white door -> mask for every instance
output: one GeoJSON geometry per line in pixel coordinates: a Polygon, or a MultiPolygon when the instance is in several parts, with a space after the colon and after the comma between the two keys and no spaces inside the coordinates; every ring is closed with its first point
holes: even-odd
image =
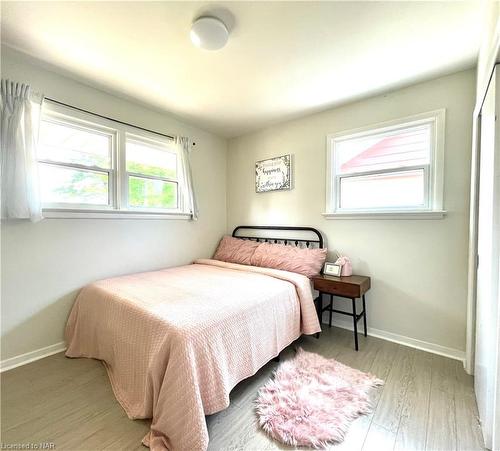
{"type": "Polygon", "coordinates": [[[481,113],[480,146],[480,170],[479,193],[477,294],[476,317],[475,388],[479,412],[486,448],[500,450],[500,412],[496,413],[500,401],[499,358],[500,347],[499,342],[500,337],[499,281],[500,214],[500,132],[496,115],[500,115],[500,82],[499,77],[500,71],[495,69],[481,113]]]}

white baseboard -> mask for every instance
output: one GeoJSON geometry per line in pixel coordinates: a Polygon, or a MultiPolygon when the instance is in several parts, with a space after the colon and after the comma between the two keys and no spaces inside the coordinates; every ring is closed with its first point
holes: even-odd
{"type": "Polygon", "coordinates": [[[23,354],[10,358],[0,361],[0,373],[29,363],[60,352],[64,351],[66,348],[66,342],[60,342],[55,344],[42,348],[23,354]]]}
{"type": "MultiPolygon", "coordinates": [[[[458,360],[465,364],[465,351],[463,351],[420,340],[405,336],[369,327],[367,330],[368,335],[410,347],[458,360]]],[[[353,324],[349,321],[343,321],[339,319],[334,319],[331,325],[353,331],[353,324]]],[[[363,331],[361,320],[358,324],[358,332],[363,331]]],[[[322,326],[326,326],[323,322],[322,326]]]]}

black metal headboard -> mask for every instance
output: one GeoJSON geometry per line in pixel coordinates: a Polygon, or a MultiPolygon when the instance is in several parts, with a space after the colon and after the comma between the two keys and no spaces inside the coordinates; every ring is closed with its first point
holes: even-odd
{"type": "Polygon", "coordinates": [[[278,242],[286,244],[293,243],[297,246],[301,243],[305,243],[306,247],[312,247],[316,242],[319,248],[323,248],[324,241],[320,231],[314,228],[310,227],[280,226],[248,226],[238,226],[233,230],[232,235],[234,237],[245,239],[268,242],[278,243],[278,242]],[[239,235],[238,232],[242,230],[254,230],[271,231],[275,230],[280,231],[288,231],[292,232],[294,231],[309,232],[317,237],[312,239],[302,238],[275,237],[269,236],[257,236],[239,235]]]}

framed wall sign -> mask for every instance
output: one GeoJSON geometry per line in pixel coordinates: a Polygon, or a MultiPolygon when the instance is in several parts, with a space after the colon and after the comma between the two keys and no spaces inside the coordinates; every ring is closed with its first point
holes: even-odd
{"type": "Polygon", "coordinates": [[[279,190],[290,190],[292,181],[291,154],[281,156],[256,162],[255,167],[255,174],[256,178],[255,183],[257,193],[279,190]]]}
{"type": "Polygon", "coordinates": [[[325,262],[324,268],[323,270],[323,274],[327,275],[340,277],[341,276],[341,272],[342,266],[329,262],[325,262]]]}

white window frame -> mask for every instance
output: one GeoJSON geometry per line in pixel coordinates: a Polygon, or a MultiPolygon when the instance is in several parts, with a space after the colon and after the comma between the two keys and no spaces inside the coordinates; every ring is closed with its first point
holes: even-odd
{"type": "MultiPolygon", "coordinates": [[[[108,180],[109,192],[108,205],[100,205],[69,203],[42,203],[43,217],[48,218],[85,218],[108,219],[191,219],[191,212],[187,210],[185,201],[186,197],[185,191],[187,187],[182,177],[182,158],[177,148],[173,146],[168,151],[177,153],[177,174],[178,194],[177,209],[159,209],[135,207],[128,207],[128,174],[126,170],[126,137],[130,136],[140,141],[166,145],[171,144],[171,139],[160,135],[120,123],[54,103],[44,102],[42,110],[42,119],[71,125],[80,128],[112,135],[111,150],[111,165],[110,169],[94,168],[100,172],[108,172],[108,180]]],[[[77,169],[92,170],[93,168],[84,165],[54,162],[43,159],[38,159],[39,164],[49,164],[60,167],[68,167],[77,169]]],[[[164,179],[160,177],[136,174],[141,177],[155,179],[164,179]]]]}
{"type": "Polygon", "coordinates": [[[38,158],[38,164],[47,165],[58,167],[103,173],[107,172],[108,176],[108,205],[99,204],[61,203],[47,202],[43,203],[43,210],[50,210],[71,209],[76,210],[113,210],[115,204],[114,193],[117,180],[116,167],[116,150],[117,135],[116,130],[105,126],[80,120],[51,111],[43,115],[42,120],[63,125],[67,125],[82,130],[87,130],[93,133],[101,133],[111,137],[110,150],[110,168],[83,165],[75,163],[69,163],[59,162],[47,159],[38,158]]]}
{"type": "Polygon", "coordinates": [[[327,135],[326,188],[326,209],[323,215],[328,219],[412,219],[440,219],[447,213],[443,209],[444,169],[445,121],[445,108],[389,121],[327,135]],[[407,166],[381,170],[365,171],[348,174],[337,174],[336,147],[342,141],[383,133],[389,133],[401,129],[425,124],[431,124],[431,148],[430,163],[426,165],[407,166]],[[423,169],[425,183],[424,188],[425,204],[421,207],[368,208],[364,209],[346,209],[340,207],[340,183],[342,178],[357,176],[394,173],[414,170],[423,169]]]}

